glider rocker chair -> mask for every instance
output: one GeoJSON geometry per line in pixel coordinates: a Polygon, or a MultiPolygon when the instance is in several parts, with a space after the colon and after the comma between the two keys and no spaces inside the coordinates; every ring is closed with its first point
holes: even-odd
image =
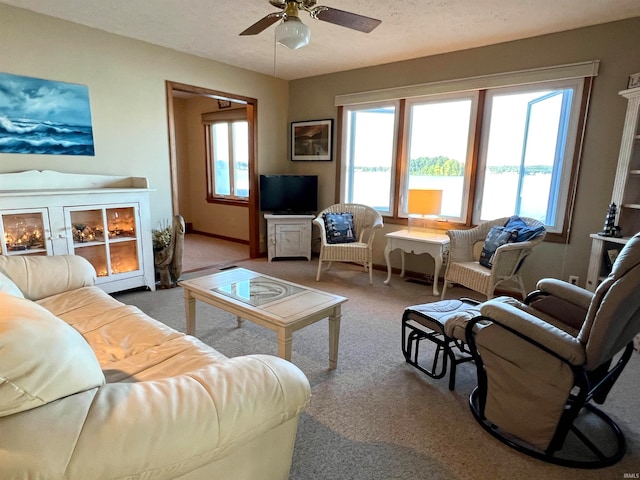
{"type": "Polygon", "coordinates": [[[615,422],[594,404],[602,404],[633,353],[633,339],[640,329],[640,234],[636,234],[623,248],[610,273],[593,293],[559,280],[543,279],[538,282],[537,289],[522,302],[506,297],[497,298],[480,304],[480,315],[466,324],[466,339],[477,368],[478,384],[470,396],[470,408],[478,422],[495,437],[508,445],[536,458],[553,463],[578,468],[598,468],[614,464],[624,456],[626,446],[623,434],[615,422]]]}
{"type": "Polygon", "coordinates": [[[319,227],[321,243],[316,281],[320,280],[323,262],[329,262],[325,270],[331,269],[331,263],[335,261],[342,262],[350,262],[362,264],[369,275],[369,284],[373,284],[372,275],[372,249],[375,231],[383,226],[382,216],[373,208],[362,204],[346,203],[340,203],[328,207],[319,213],[313,222],[319,227]]]}
{"type": "Polygon", "coordinates": [[[465,230],[447,230],[450,241],[448,262],[444,277],[444,283],[441,299],[445,298],[447,287],[455,283],[485,295],[489,299],[493,298],[496,287],[511,284],[516,286],[524,299],[526,292],[519,273],[524,261],[534,248],[544,240],[546,233],[543,223],[531,218],[523,217],[505,217],[483,223],[471,229],[465,230]],[[494,238],[498,242],[492,242],[494,246],[499,245],[495,251],[483,249],[495,232],[509,241],[500,245],[500,238],[494,238]],[[503,236],[505,232],[512,232],[518,228],[513,229],[508,226],[513,220],[524,234],[516,237],[503,236]]]}

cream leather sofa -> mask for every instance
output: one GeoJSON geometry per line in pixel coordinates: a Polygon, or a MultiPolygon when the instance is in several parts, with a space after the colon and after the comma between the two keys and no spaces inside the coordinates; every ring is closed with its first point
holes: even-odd
{"type": "Polygon", "coordinates": [[[108,479],[288,479],[299,415],[305,408],[311,395],[308,380],[296,366],[277,357],[258,355],[228,358],[193,337],[184,335],[145,315],[136,307],[124,305],[93,285],[95,272],[87,261],[77,256],[0,256],[0,479],[108,479]]]}

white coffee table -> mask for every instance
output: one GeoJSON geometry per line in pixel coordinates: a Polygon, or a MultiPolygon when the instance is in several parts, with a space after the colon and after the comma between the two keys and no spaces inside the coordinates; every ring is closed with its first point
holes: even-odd
{"type": "Polygon", "coordinates": [[[441,267],[448,252],[449,244],[449,237],[444,234],[440,234],[414,229],[410,230],[402,230],[385,234],[387,241],[384,253],[388,274],[384,283],[389,284],[391,277],[391,265],[389,256],[390,252],[396,249],[401,249],[401,271],[400,276],[403,277],[405,272],[405,253],[422,254],[426,253],[432,256],[434,261],[433,295],[438,297],[439,293],[437,284],[441,267]]]}
{"type": "Polygon", "coordinates": [[[329,369],[337,368],[339,336],[341,315],[341,304],[349,300],[345,297],[324,292],[241,268],[234,268],[218,273],[179,282],[184,291],[184,296],[187,334],[195,335],[196,317],[195,299],[199,300],[233,314],[237,316],[238,326],[242,327],[243,318],[277,332],[278,355],[287,360],[291,360],[293,332],[328,317],[329,331],[329,369]]]}

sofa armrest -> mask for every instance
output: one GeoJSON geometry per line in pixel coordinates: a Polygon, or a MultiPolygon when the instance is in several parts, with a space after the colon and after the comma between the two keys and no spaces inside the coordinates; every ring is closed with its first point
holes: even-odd
{"type": "Polygon", "coordinates": [[[266,355],[250,355],[231,359],[185,374],[154,381],[108,384],[101,387],[95,397],[68,465],[67,477],[72,478],[128,478],[152,471],[157,479],[174,478],[214,461],[249,442],[261,434],[297,417],[307,406],[310,395],[310,386],[305,376],[296,366],[279,358],[266,355]]]}
{"type": "Polygon", "coordinates": [[[20,289],[25,297],[32,300],[37,300],[63,292],[95,284],[96,273],[94,268],[87,260],[80,256],[70,255],[42,256],[0,256],[0,270],[12,280],[20,289]]]}
{"type": "MultiPolygon", "coordinates": [[[[574,337],[560,329],[530,314],[511,305],[493,300],[481,304],[481,314],[537,343],[564,359],[571,364],[578,366],[584,364],[586,358],[583,345],[574,337]]],[[[507,350],[509,345],[504,345],[507,350]]]]}

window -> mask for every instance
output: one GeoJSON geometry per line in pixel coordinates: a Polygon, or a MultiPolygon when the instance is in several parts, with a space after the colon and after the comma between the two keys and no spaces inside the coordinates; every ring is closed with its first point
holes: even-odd
{"type": "Polygon", "coordinates": [[[248,165],[249,159],[248,124],[246,120],[220,120],[205,125],[206,132],[207,158],[207,198],[226,198],[234,200],[247,200],[249,195],[249,174],[248,165]]]}
{"type": "MultiPolygon", "coordinates": [[[[462,85],[458,92],[446,92],[446,87],[438,83],[435,94],[417,95],[385,103],[362,102],[366,94],[351,94],[354,106],[337,98],[336,103],[342,106],[341,194],[344,201],[370,204],[389,218],[407,218],[407,193],[410,188],[438,189],[443,191],[440,225],[444,228],[456,228],[456,224],[470,225],[513,214],[535,218],[544,222],[552,240],[555,233],[559,239],[566,234],[568,209],[574,177],[576,150],[584,122],[587,96],[583,94],[585,80],[594,75],[576,75],[566,80],[526,81],[526,74],[516,72],[517,81],[505,81],[510,87],[467,88],[470,81],[458,81],[454,87],[462,85]]],[[[399,93],[416,94],[417,86],[391,90],[390,97],[399,93]]],[[[557,68],[564,74],[573,66],[557,68]]],[[[596,71],[596,62],[588,66],[596,71]]],[[[500,83],[491,78],[487,83],[500,83]]],[[[380,90],[373,95],[380,97],[380,90]]]]}
{"type": "Polygon", "coordinates": [[[346,156],[349,160],[349,165],[343,177],[344,188],[347,193],[346,198],[348,202],[367,204],[386,214],[391,214],[394,203],[392,192],[395,162],[395,140],[397,132],[396,109],[396,104],[370,105],[363,109],[354,108],[345,113],[348,135],[343,145],[346,156]]]}
{"type": "MultiPolygon", "coordinates": [[[[407,103],[408,149],[408,163],[402,195],[404,200],[407,189],[437,189],[443,191],[441,216],[460,222],[466,217],[474,140],[475,116],[478,94],[440,96],[430,99],[413,100],[407,103]]],[[[402,215],[407,215],[406,202],[403,202],[402,215]]]]}
{"type": "Polygon", "coordinates": [[[475,223],[513,214],[535,218],[543,222],[551,232],[561,232],[568,192],[580,104],[574,101],[581,86],[575,81],[535,88],[531,86],[497,90],[486,93],[485,128],[480,155],[478,186],[481,193],[476,200],[473,218],[475,223]]]}

